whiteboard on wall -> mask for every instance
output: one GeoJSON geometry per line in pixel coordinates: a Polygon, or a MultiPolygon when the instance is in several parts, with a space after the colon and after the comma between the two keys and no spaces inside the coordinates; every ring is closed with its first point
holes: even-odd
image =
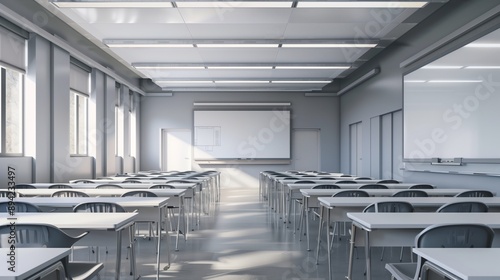
{"type": "Polygon", "coordinates": [[[196,110],[194,111],[193,144],[194,149],[193,154],[195,160],[247,159],[291,159],[291,140],[290,110],[196,110]]]}

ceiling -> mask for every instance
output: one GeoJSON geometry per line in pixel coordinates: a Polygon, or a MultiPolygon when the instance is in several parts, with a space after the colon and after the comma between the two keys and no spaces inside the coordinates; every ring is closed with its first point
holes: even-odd
{"type": "Polygon", "coordinates": [[[335,80],[345,78],[370,59],[412,28],[446,1],[436,0],[428,2],[402,1],[264,1],[163,1],[159,0],[139,1],[60,0],[35,0],[49,10],[103,50],[131,69],[146,83],[154,83],[160,91],[169,92],[192,91],[320,91],[335,80]],[[374,7],[380,3],[385,3],[386,7],[374,7]]]}

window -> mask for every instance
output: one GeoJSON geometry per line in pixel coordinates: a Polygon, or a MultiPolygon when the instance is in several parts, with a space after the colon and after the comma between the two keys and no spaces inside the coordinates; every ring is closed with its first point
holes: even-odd
{"type": "Polygon", "coordinates": [[[87,116],[88,108],[88,96],[80,94],[77,92],[71,90],[70,93],[70,155],[87,155],[88,150],[87,147],[87,142],[88,120],[87,116]]]}
{"type": "Polygon", "coordinates": [[[78,62],[72,63],[70,65],[70,110],[69,114],[70,122],[69,133],[70,145],[69,143],[70,150],[70,154],[74,156],[84,156],[88,155],[88,101],[90,89],[89,83],[90,81],[90,69],[78,62]]]}
{"type": "Polygon", "coordinates": [[[116,156],[123,156],[124,154],[124,121],[123,114],[120,109],[122,105],[121,102],[120,88],[118,86],[116,89],[115,118],[115,152],[116,156]]]}
{"type": "Polygon", "coordinates": [[[130,92],[129,98],[130,96],[129,117],[129,122],[130,128],[129,126],[130,140],[130,156],[132,157],[136,157],[137,134],[136,109],[134,99],[134,93],[130,92]]]}
{"type": "Polygon", "coordinates": [[[0,67],[0,86],[1,90],[0,105],[0,155],[23,155],[23,112],[24,74],[17,71],[6,68],[0,67]]]}

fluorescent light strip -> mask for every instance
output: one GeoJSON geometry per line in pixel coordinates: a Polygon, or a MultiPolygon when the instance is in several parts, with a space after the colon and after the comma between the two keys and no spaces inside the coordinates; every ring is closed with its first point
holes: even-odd
{"type": "Polygon", "coordinates": [[[466,66],[465,69],[500,69],[500,66],[466,66]]]}
{"type": "Polygon", "coordinates": [[[430,80],[427,82],[432,83],[480,83],[484,81],[482,80],[430,80]]]}
{"type": "Polygon", "coordinates": [[[500,48],[500,43],[471,43],[469,44],[468,44],[464,47],[484,48],[500,48]]]}
{"type": "Polygon", "coordinates": [[[225,70],[229,69],[240,70],[270,70],[274,67],[272,66],[207,66],[208,69],[217,70],[225,70]]]}
{"type": "Polygon", "coordinates": [[[428,65],[424,66],[420,69],[461,69],[464,67],[462,66],[447,66],[431,65],[428,65]]]}
{"type": "Polygon", "coordinates": [[[291,8],[293,2],[279,1],[235,1],[201,2],[203,1],[197,2],[188,2],[180,1],[176,2],[177,8],[219,8],[217,9],[224,8],[230,9],[239,8],[291,8]]]}
{"type": "Polygon", "coordinates": [[[297,4],[297,8],[421,8],[429,2],[420,1],[408,2],[380,1],[356,1],[334,2],[319,1],[311,2],[305,2],[299,1],[297,4]]]}
{"type": "Polygon", "coordinates": [[[111,48],[190,48],[195,47],[191,44],[156,44],[140,43],[136,44],[130,43],[122,43],[124,44],[116,43],[108,43],[107,46],[111,48]]]}
{"type": "Polygon", "coordinates": [[[60,8],[173,8],[172,3],[167,1],[150,1],[146,2],[140,1],[75,1],[59,1],[51,3],[60,8]]]}
{"type": "Polygon", "coordinates": [[[196,44],[198,48],[276,48],[280,45],[276,44],[196,44]]]}
{"type": "Polygon", "coordinates": [[[217,83],[215,84],[220,83],[229,84],[244,83],[261,84],[265,84],[269,83],[269,81],[259,80],[217,80],[213,82],[217,83]]]}
{"type": "Polygon", "coordinates": [[[377,44],[365,44],[361,43],[357,44],[348,43],[344,44],[342,43],[328,44],[291,44],[283,43],[281,48],[373,48],[377,46],[377,44]]]}
{"type": "Polygon", "coordinates": [[[275,66],[275,69],[279,69],[294,70],[343,70],[348,69],[351,67],[349,66],[275,66]]]}
{"type": "Polygon", "coordinates": [[[155,83],[168,84],[193,84],[191,83],[200,84],[211,84],[214,82],[210,80],[205,81],[195,80],[188,80],[184,81],[174,80],[168,81],[170,80],[156,80],[155,83]]]}
{"type": "Polygon", "coordinates": [[[289,81],[282,80],[278,80],[276,81],[272,81],[270,82],[278,84],[287,83],[302,83],[306,84],[311,83],[320,83],[327,84],[325,83],[330,83],[333,82],[328,80],[322,81],[317,81],[319,80],[313,81],[295,80],[287,80],[289,81]]]}
{"type": "Polygon", "coordinates": [[[405,80],[404,83],[424,83],[427,81],[425,80],[405,80]]]}
{"type": "Polygon", "coordinates": [[[142,70],[201,70],[206,68],[203,66],[133,66],[137,69],[142,70]]]}

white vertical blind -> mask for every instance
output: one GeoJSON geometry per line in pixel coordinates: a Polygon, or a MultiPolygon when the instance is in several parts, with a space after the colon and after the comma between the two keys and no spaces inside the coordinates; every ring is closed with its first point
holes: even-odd
{"type": "Polygon", "coordinates": [[[25,73],[26,67],[26,39],[0,26],[0,65],[20,71],[25,73]]]}

